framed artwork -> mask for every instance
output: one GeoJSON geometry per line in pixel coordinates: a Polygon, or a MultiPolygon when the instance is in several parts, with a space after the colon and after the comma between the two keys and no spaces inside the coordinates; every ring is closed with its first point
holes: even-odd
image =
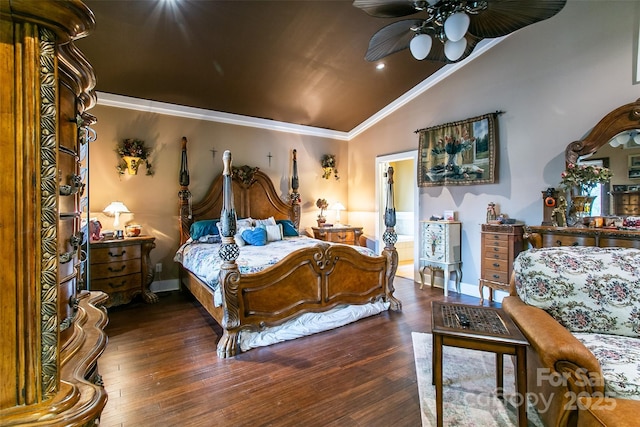
{"type": "Polygon", "coordinates": [[[637,180],[635,179],[640,179],[640,168],[636,168],[638,169],[629,169],[628,172],[628,179],[632,179],[637,180]]]}
{"type": "Polygon", "coordinates": [[[633,155],[629,155],[628,158],[628,167],[631,168],[640,168],[640,154],[635,154],[633,155]]]}
{"type": "Polygon", "coordinates": [[[496,139],[496,120],[498,113],[492,113],[460,121],[436,126],[415,131],[419,134],[418,186],[423,187],[449,185],[468,185],[493,183],[497,182],[496,163],[497,144],[496,139]]]}

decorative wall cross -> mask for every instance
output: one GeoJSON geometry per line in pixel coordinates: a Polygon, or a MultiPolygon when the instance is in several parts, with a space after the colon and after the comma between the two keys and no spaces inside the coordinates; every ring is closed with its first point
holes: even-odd
{"type": "Polygon", "coordinates": [[[214,148],[210,149],[212,150],[208,150],[212,152],[213,158],[215,158],[215,157],[217,150],[214,148]]]}
{"type": "Polygon", "coordinates": [[[269,152],[267,156],[269,160],[269,167],[271,167],[271,160],[273,156],[272,156],[270,152],[269,152]]]}

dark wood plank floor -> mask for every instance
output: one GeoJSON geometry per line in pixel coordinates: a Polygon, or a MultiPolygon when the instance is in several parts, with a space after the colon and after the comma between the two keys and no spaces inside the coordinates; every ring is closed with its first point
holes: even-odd
{"type": "MultiPolygon", "coordinates": [[[[411,336],[411,331],[430,332],[430,301],[445,299],[441,288],[419,290],[419,285],[408,279],[396,278],[396,295],[403,303],[402,313],[388,312],[330,331],[268,347],[255,349],[231,359],[219,359],[216,355],[216,343],[221,333],[219,328],[197,302],[181,292],[161,294],[160,302],[153,305],[137,302],[109,310],[110,324],[105,328],[110,340],[99,365],[109,397],[100,426],[342,426],[420,426],[420,411],[411,336]]],[[[451,293],[446,300],[478,305],[479,299],[451,293]]]]}

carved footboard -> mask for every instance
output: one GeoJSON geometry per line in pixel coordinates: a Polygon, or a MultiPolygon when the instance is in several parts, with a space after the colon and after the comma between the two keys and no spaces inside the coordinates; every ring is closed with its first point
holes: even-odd
{"type": "Polygon", "coordinates": [[[372,257],[363,255],[351,247],[340,245],[318,244],[317,246],[300,250],[288,256],[275,266],[259,273],[248,275],[238,275],[235,269],[228,269],[221,280],[225,317],[222,326],[225,332],[218,346],[218,354],[222,357],[234,356],[238,351],[238,332],[243,329],[258,329],[269,326],[274,326],[305,312],[323,312],[341,304],[361,304],[382,300],[390,302],[392,310],[400,310],[400,303],[393,295],[392,279],[393,259],[387,256],[372,257]]]}

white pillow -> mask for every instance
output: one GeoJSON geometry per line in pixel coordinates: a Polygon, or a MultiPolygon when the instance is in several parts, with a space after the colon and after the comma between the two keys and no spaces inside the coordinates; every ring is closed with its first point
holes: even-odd
{"type": "Polygon", "coordinates": [[[276,225],[276,222],[273,216],[266,219],[259,219],[255,220],[255,224],[256,226],[263,225],[265,226],[276,225]]]}
{"type": "Polygon", "coordinates": [[[267,242],[282,240],[283,238],[282,224],[277,224],[275,225],[261,225],[257,226],[266,230],[267,234],[267,242]]]}

